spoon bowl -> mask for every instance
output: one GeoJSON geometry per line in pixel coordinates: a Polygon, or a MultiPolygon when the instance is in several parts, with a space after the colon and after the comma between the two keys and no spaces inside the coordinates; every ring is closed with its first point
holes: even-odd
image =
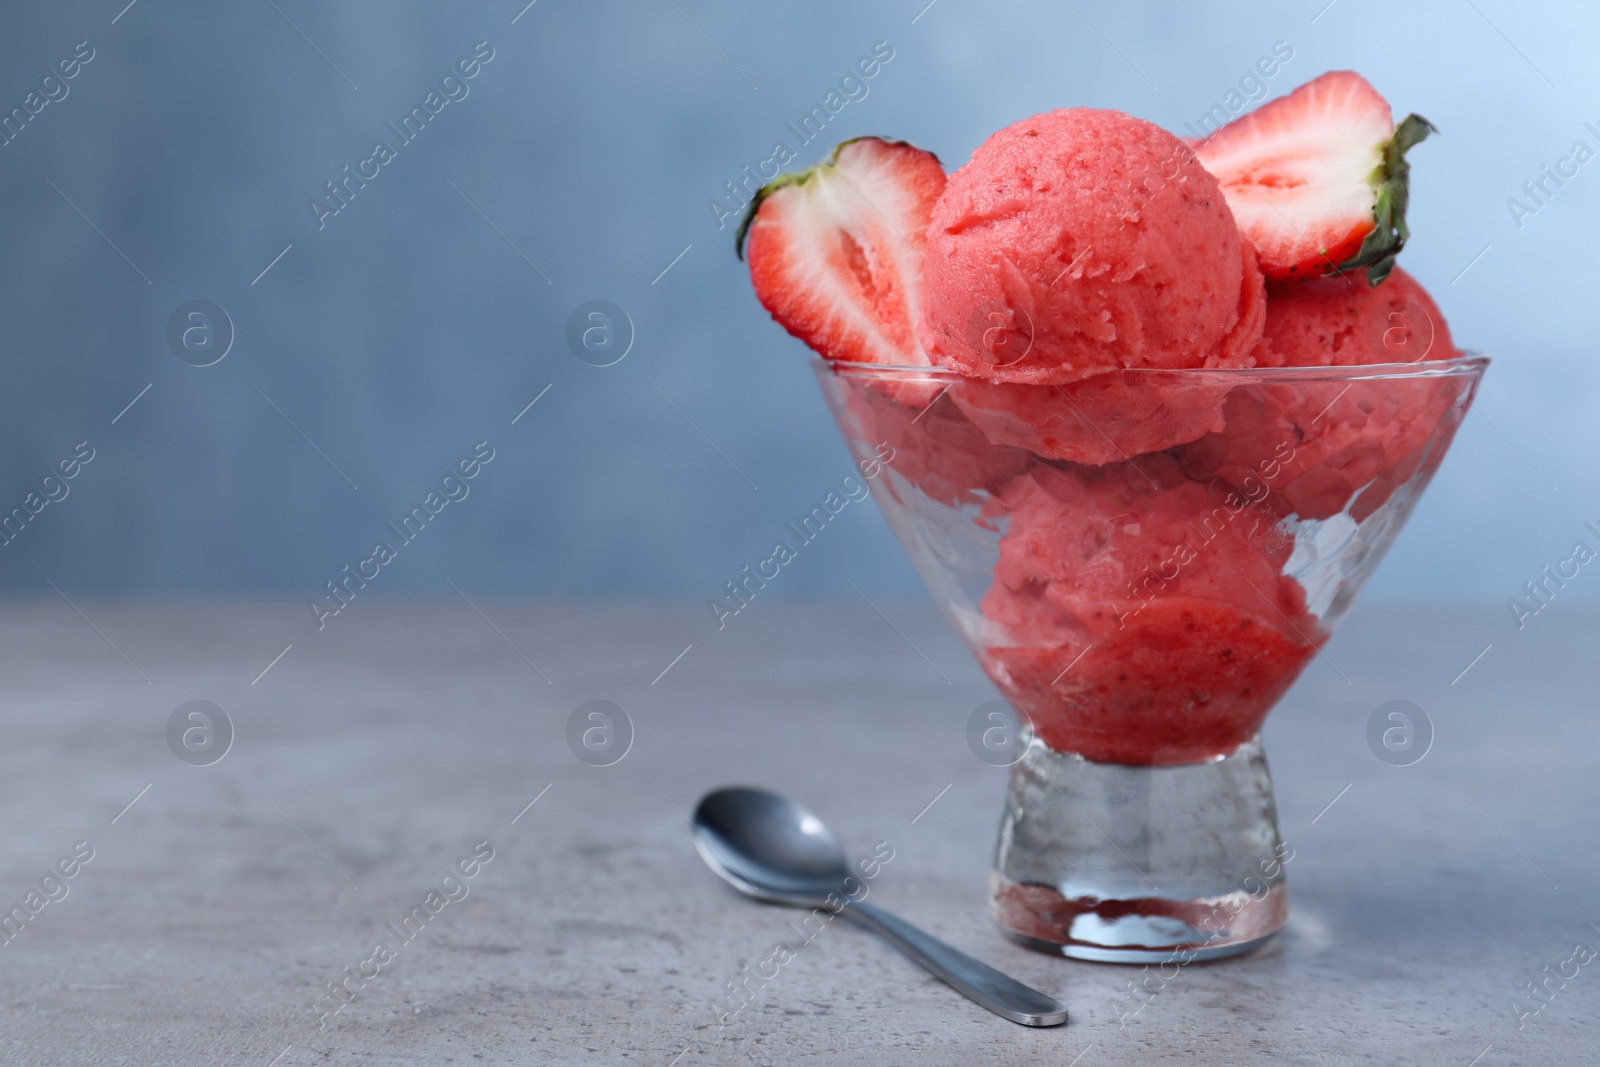
{"type": "Polygon", "coordinates": [[[821,906],[830,893],[840,892],[850,873],[843,849],[823,822],[802,806],[786,798],[758,789],[735,787],[715,791],[702,799],[694,815],[696,848],[710,867],[743,893],[769,902],[812,907],[821,906]]]}

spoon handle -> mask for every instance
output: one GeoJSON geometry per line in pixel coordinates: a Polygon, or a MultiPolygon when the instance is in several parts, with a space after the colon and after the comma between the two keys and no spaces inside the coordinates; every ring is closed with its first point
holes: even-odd
{"type": "Polygon", "coordinates": [[[880,934],[931,973],[970,999],[1009,1021],[1032,1027],[1057,1026],[1067,1022],[1067,1009],[1064,1004],[1033,989],[973,958],[889,913],[866,903],[852,903],[843,910],[880,934]]]}

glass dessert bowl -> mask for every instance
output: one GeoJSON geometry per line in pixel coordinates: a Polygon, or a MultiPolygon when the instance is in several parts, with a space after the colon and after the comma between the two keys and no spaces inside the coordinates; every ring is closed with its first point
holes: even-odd
{"type": "Polygon", "coordinates": [[[1288,916],[1284,866],[1293,855],[1279,837],[1271,781],[1258,733],[1266,715],[1326,642],[1398,533],[1446,452],[1489,361],[1464,355],[1425,362],[1239,369],[1125,370],[1064,384],[995,383],[942,369],[818,360],[815,365],[829,406],[858,461],[889,459],[875,494],[883,513],[942,610],[1020,719],[1026,746],[1013,768],[992,878],[991,913],[1008,936],[1030,946],[1078,958],[1118,962],[1211,958],[1247,951],[1279,931],[1288,916]]]}

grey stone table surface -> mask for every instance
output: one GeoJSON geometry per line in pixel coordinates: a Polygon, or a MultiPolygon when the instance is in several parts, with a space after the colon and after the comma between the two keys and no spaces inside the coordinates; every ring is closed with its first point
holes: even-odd
{"type": "Polygon", "coordinates": [[[1595,614],[1558,604],[1517,633],[1501,606],[1358,610],[1277,710],[1265,731],[1291,863],[1292,918],[1285,934],[1260,953],[1169,974],[1051,958],[1005,942],[985,914],[987,879],[1006,772],[982,764],[965,748],[966,717],[994,693],[942,620],[926,605],[755,603],[718,633],[703,605],[355,604],[319,633],[302,605],[62,602],[0,609],[5,701],[0,707],[0,906],[23,909],[0,949],[0,1062],[8,1065],[655,1064],[1448,1064],[1456,1067],[1597,1062],[1600,963],[1584,965],[1600,939],[1595,614]],[[861,856],[882,839],[895,851],[870,891],[885,906],[1070,1004],[1069,1026],[1036,1032],[996,1020],[855,927],[830,924],[722,1027],[728,984],[769,956],[795,914],[737,898],[695,856],[684,817],[704,791],[726,783],[759,783],[803,799],[861,856]],[[1416,701],[1434,725],[1432,750],[1408,768],[1381,763],[1364,739],[1372,709],[1395,698],[1416,701]],[[568,717],[591,698],[617,702],[634,725],[631,749],[609,768],[580,763],[566,742],[568,717]],[[187,766],[168,748],[167,720],[188,700],[214,701],[234,725],[231,749],[211,766],[187,766]],[[420,905],[427,919],[402,940],[393,927],[420,905]],[[472,878],[444,877],[463,859],[472,878]]]}

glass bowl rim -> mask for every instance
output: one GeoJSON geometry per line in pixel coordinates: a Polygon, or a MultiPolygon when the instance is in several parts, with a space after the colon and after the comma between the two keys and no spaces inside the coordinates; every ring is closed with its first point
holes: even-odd
{"type": "Polygon", "coordinates": [[[812,364],[820,372],[826,371],[838,376],[875,380],[994,384],[1041,387],[1073,385],[1117,375],[1128,385],[1183,384],[1219,387],[1252,384],[1293,384],[1306,382],[1429,379],[1454,377],[1477,378],[1491,363],[1486,354],[1464,349],[1458,356],[1449,359],[1404,363],[1363,364],[1348,366],[1238,367],[1195,368],[1185,369],[1138,368],[1109,371],[1066,382],[994,382],[945,367],[892,365],[813,357],[812,364]]]}

